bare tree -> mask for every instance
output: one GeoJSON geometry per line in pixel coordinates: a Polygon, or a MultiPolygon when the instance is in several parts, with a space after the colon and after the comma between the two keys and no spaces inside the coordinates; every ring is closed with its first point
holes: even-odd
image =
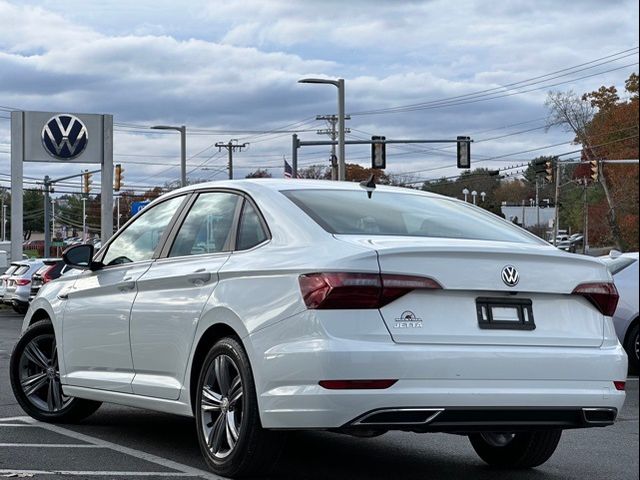
{"type": "MultiPolygon", "coordinates": [[[[561,126],[567,131],[572,131],[575,135],[575,142],[583,145],[583,154],[588,161],[597,160],[595,156],[592,143],[588,133],[588,128],[597,112],[596,106],[585,96],[580,97],[572,91],[566,92],[552,92],[548,93],[545,105],[549,111],[549,116],[547,122],[547,129],[556,126],[561,126]]],[[[616,247],[622,249],[621,233],[617,223],[614,202],[601,167],[600,170],[599,179],[605,193],[609,209],[608,220],[616,247]]]]}

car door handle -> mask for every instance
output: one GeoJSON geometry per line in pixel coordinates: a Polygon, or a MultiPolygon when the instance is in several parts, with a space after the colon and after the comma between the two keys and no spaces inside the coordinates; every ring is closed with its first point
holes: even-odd
{"type": "Polygon", "coordinates": [[[118,290],[122,292],[132,291],[135,287],[135,282],[131,281],[127,281],[120,283],[118,286],[118,290]]]}
{"type": "Polygon", "coordinates": [[[211,273],[207,272],[205,268],[201,268],[196,270],[192,273],[187,276],[188,281],[192,283],[197,286],[201,286],[210,281],[211,279],[211,273]]]}

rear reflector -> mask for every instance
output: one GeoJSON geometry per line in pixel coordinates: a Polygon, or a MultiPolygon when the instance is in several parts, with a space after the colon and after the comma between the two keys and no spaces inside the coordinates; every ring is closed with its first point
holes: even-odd
{"type": "Polygon", "coordinates": [[[25,279],[21,278],[15,281],[18,286],[25,286],[29,284],[30,284],[31,281],[29,279],[25,279]]]}
{"type": "Polygon", "coordinates": [[[613,383],[615,388],[619,391],[623,391],[625,390],[626,382],[624,381],[614,381],[613,383]]]}
{"type": "Polygon", "coordinates": [[[603,315],[612,316],[616,309],[619,297],[617,289],[613,283],[605,282],[601,282],[599,283],[584,283],[577,286],[572,293],[583,296],[597,308],[603,315]]]}
{"type": "Polygon", "coordinates": [[[382,274],[338,272],[325,272],[302,275],[298,278],[304,301],[308,308],[313,309],[375,309],[380,308],[416,289],[442,289],[441,285],[436,281],[430,278],[413,276],[382,274]]]}
{"type": "Polygon", "coordinates": [[[319,382],[319,385],[326,389],[335,390],[358,389],[385,389],[390,387],[398,381],[396,380],[384,379],[386,380],[324,380],[319,382]]]}

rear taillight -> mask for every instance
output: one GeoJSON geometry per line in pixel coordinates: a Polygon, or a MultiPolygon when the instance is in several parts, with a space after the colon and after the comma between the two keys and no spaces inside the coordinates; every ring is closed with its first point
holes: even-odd
{"type": "Polygon", "coordinates": [[[624,391],[625,390],[626,382],[624,381],[613,381],[614,386],[616,390],[620,391],[624,391]]]}
{"type": "Polygon", "coordinates": [[[308,308],[313,309],[375,309],[380,308],[416,289],[442,289],[441,285],[432,278],[401,275],[341,272],[325,272],[300,275],[299,281],[303,298],[308,308]]]}
{"type": "Polygon", "coordinates": [[[41,273],[42,283],[47,283],[55,279],[51,276],[51,275],[54,269],[55,269],[55,265],[52,265],[52,266],[48,268],[43,272],[41,273]]]}
{"type": "Polygon", "coordinates": [[[583,296],[597,308],[603,315],[612,316],[615,312],[619,297],[617,289],[613,283],[605,282],[599,282],[597,283],[584,283],[577,286],[572,293],[583,296]]]}
{"type": "Polygon", "coordinates": [[[28,279],[20,278],[15,280],[17,286],[25,286],[30,284],[32,282],[28,279]]]}

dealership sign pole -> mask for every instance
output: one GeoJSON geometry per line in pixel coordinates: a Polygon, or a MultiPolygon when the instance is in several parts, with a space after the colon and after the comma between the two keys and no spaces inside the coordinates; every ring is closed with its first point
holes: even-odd
{"type": "MultiPolygon", "coordinates": [[[[23,162],[73,163],[78,164],[101,164],[101,240],[105,243],[113,232],[113,116],[98,114],[72,114],[66,113],[13,111],[11,115],[11,183],[12,191],[11,214],[11,257],[13,261],[22,259],[23,227],[23,162]]],[[[45,232],[50,227],[45,224],[45,232]]]]}

